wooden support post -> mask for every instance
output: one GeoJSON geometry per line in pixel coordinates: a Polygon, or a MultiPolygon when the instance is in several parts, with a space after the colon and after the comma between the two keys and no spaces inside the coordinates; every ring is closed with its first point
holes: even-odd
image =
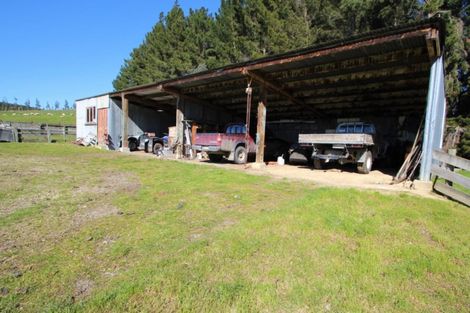
{"type": "Polygon", "coordinates": [[[248,81],[248,85],[246,89],[247,98],[246,109],[246,122],[245,127],[246,125],[245,136],[245,141],[246,153],[249,153],[250,142],[249,137],[250,139],[250,128],[251,114],[252,94],[251,81],[248,81]]]}
{"type": "MultiPolygon", "coordinates": [[[[199,127],[199,125],[195,124],[193,124],[191,130],[191,144],[194,144],[196,139],[197,131],[197,130],[199,127]]],[[[193,157],[195,157],[197,152],[193,148],[193,157]]]]}
{"type": "Polygon", "coordinates": [[[129,152],[128,143],[128,130],[129,110],[129,102],[125,94],[123,92],[121,95],[122,112],[121,121],[121,130],[122,150],[124,152],[129,152]]]}
{"type": "Polygon", "coordinates": [[[176,144],[177,142],[176,151],[176,158],[180,160],[183,156],[184,130],[183,124],[184,116],[184,106],[183,102],[179,96],[177,96],[176,101],[176,144]]]}
{"type": "Polygon", "coordinates": [[[267,101],[266,88],[262,87],[260,95],[260,100],[258,104],[257,129],[257,134],[256,138],[257,144],[256,159],[256,163],[264,163],[264,158],[265,138],[266,116],[266,107],[267,101]]]}

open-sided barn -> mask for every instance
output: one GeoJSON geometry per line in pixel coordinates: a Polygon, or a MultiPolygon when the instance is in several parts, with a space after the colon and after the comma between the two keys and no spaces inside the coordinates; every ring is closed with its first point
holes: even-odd
{"type": "MultiPolygon", "coordinates": [[[[424,125],[420,179],[429,180],[433,149],[442,147],[446,110],[444,86],[443,47],[443,27],[439,20],[427,20],[418,23],[379,30],[355,37],[241,63],[228,65],[224,67],[118,91],[96,97],[77,100],[77,137],[91,132],[97,136],[99,143],[111,149],[118,149],[121,139],[140,131],[162,133],[170,126],[176,125],[177,138],[183,143],[183,120],[190,120],[198,123],[204,129],[218,129],[227,123],[243,121],[250,129],[256,129],[259,147],[264,147],[265,124],[277,136],[291,143],[296,141],[299,133],[323,131],[334,128],[339,121],[368,121],[374,123],[381,134],[388,141],[390,158],[402,161],[407,143],[412,143],[424,117],[424,125]]],[[[123,140],[122,149],[127,149],[127,141],[123,140]]]]}

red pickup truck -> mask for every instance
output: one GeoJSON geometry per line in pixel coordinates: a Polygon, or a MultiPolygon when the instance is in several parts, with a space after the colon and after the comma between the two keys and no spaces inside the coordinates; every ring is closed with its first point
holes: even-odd
{"type": "Polygon", "coordinates": [[[224,156],[229,160],[239,164],[246,163],[249,154],[256,152],[256,145],[251,136],[248,136],[248,152],[246,146],[246,137],[245,139],[246,128],[244,124],[236,123],[238,124],[230,124],[226,126],[225,133],[197,133],[194,144],[192,146],[193,150],[206,152],[208,155],[210,160],[214,162],[218,162],[222,160],[224,156]]]}

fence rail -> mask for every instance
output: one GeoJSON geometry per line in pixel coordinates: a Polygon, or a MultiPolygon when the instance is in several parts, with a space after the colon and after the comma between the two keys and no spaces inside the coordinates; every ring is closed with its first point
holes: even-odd
{"type": "Polygon", "coordinates": [[[25,140],[25,136],[30,136],[45,137],[47,140],[47,142],[52,142],[52,136],[56,136],[60,135],[63,136],[63,140],[67,142],[67,136],[76,135],[76,126],[40,124],[30,123],[6,122],[8,123],[3,123],[3,125],[7,125],[17,133],[17,140],[21,142],[25,140]]]}
{"type": "Polygon", "coordinates": [[[470,207],[470,178],[462,175],[459,171],[470,171],[470,160],[453,155],[451,155],[441,150],[433,150],[433,164],[431,168],[431,172],[435,177],[433,188],[434,190],[466,205],[470,207]],[[445,183],[437,181],[438,177],[444,179],[445,183]],[[455,184],[460,185],[460,188],[457,189],[455,184]]]}

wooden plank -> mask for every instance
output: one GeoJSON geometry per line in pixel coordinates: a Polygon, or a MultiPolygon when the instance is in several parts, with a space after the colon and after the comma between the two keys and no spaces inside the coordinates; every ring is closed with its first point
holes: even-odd
{"type": "Polygon", "coordinates": [[[433,159],[446,163],[455,167],[470,171],[470,160],[456,156],[452,156],[441,150],[433,150],[432,157],[433,155],[433,159]]]}
{"type": "Polygon", "coordinates": [[[250,128],[251,116],[252,96],[253,90],[251,86],[251,80],[248,80],[248,85],[246,89],[246,95],[247,93],[246,100],[246,110],[245,131],[245,141],[246,153],[249,153],[250,143],[250,128]]]}
{"type": "Polygon", "coordinates": [[[450,181],[454,183],[459,184],[466,188],[470,189],[470,179],[455,172],[450,171],[442,167],[436,166],[438,165],[433,164],[431,168],[431,170],[432,174],[450,181]]]}
{"type": "Polygon", "coordinates": [[[265,138],[266,118],[266,91],[263,87],[261,94],[260,100],[258,104],[257,128],[257,134],[258,140],[256,150],[257,148],[256,155],[256,163],[263,163],[264,161],[265,138]]]}
{"type": "Polygon", "coordinates": [[[303,143],[310,144],[314,143],[317,144],[358,144],[373,145],[373,139],[372,135],[367,134],[340,133],[336,134],[299,134],[299,143],[303,143]]]}
{"type": "Polygon", "coordinates": [[[436,183],[434,186],[434,190],[449,197],[466,205],[470,207],[470,196],[467,194],[461,191],[455,189],[442,183],[436,183]]]}
{"type": "Polygon", "coordinates": [[[184,108],[184,101],[178,96],[177,95],[176,102],[176,139],[177,143],[176,150],[176,158],[178,159],[182,159],[183,157],[183,149],[184,135],[184,131],[183,122],[185,118],[184,113],[185,115],[184,108]]]}

